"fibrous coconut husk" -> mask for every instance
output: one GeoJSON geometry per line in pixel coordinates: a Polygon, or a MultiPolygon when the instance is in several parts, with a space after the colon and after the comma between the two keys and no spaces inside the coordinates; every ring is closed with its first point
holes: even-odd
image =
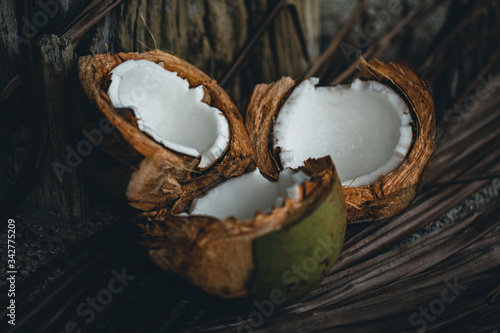
{"type": "Polygon", "coordinates": [[[150,255],[159,266],[184,278],[194,285],[213,295],[226,298],[238,298],[250,296],[265,300],[275,288],[281,290],[287,299],[287,303],[304,295],[326,275],[338,255],[342,246],[346,224],[345,204],[340,182],[330,158],[326,157],[318,160],[309,159],[301,170],[311,179],[298,186],[300,195],[297,201],[290,198],[285,198],[283,206],[275,207],[268,213],[257,212],[251,221],[242,221],[234,217],[230,217],[223,220],[207,216],[173,216],[168,209],[144,213],[137,223],[145,230],[144,243],[148,248],[150,255]],[[282,278],[283,272],[306,258],[315,258],[318,267],[296,288],[290,288],[282,278]],[[321,258],[316,258],[316,249],[326,244],[329,249],[321,249],[321,258]]]}
{"type": "Polygon", "coordinates": [[[216,82],[196,67],[173,55],[162,51],[157,50],[145,53],[119,53],[115,55],[106,54],[82,57],[79,63],[79,78],[85,94],[91,105],[76,112],[77,124],[91,131],[101,119],[107,119],[116,129],[98,147],[100,153],[94,153],[85,160],[86,170],[92,180],[106,192],[141,210],[151,210],[165,205],[176,211],[183,211],[187,203],[193,198],[226,179],[242,174],[245,170],[253,168],[253,152],[240,113],[224,90],[218,86],[216,82]],[[224,153],[208,168],[204,170],[196,169],[200,159],[175,152],[156,142],[137,127],[132,110],[114,108],[107,93],[111,71],[121,63],[130,59],[135,60],[142,59],[151,61],[161,65],[167,70],[177,73],[179,77],[186,79],[192,87],[203,86],[205,93],[204,102],[220,110],[226,116],[230,130],[229,144],[224,153]]]}
{"type": "MultiPolygon", "coordinates": [[[[381,82],[397,92],[406,103],[412,116],[413,139],[412,144],[404,160],[398,168],[386,175],[382,175],[379,180],[370,186],[352,187],[348,185],[343,187],[348,209],[348,219],[350,223],[382,220],[400,214],[411,202],[418,192],[430,165],[436,145],[435,135],[436,129],[435,113],[432,97],[424,81],[407,65],[401,62],[391,62],[386,65],[379,61],[375,60],[370,62],[362,61],[360,67],[363,79],[381,82]]],[[[289,78],[284,78],[271,84],[262,84],[255,87],[246,115],[246,124],[254,149],[257,153],[256,162],[260,169],[271,178],[275,178],[282,167],[279,156],[279,151],[272,148],[274,125],[281,109],[288,98],[300,81],[295,81],[289,78]]]]}

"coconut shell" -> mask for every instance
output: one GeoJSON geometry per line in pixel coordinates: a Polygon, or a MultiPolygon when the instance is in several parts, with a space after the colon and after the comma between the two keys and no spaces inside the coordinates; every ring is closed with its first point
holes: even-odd
{"type": "Polygon", "coordinates": [[[100,121],[108,121],[115,129],[109,134],[104,136],[104,140],[94,148],[94,152],[84,159],[84,170],[94,182],[106,193],[125,202],[131,206],[146,211],[163,206],[177,212],[183,211],[192,198],[223,181],[229,178],[237,176],[254,167],[252,148],[240,113],[224,90],[212,79],[196,67],[171,54],[157,50],[145,53],[119,53],[115,55],[106,54],[82,57],[79,61],[79,79],[87,100],[81,99],[73,111],[76,124],[87,131],[95,130],[100,121]],[[192,87],[202,86],[205,92],[204,102],[218,109],[226,116],[230,130],[229,144],[224,153],[211,166],[204,170],[196,169],[200,159],[175,152],[158,143],[139,129],[132,110],[128,109],[115,109],[107,93],[111,77],[110,72],[121,63],[130,60],[145,59],[156,63],[186,79],[192,87]]]}
{"type": "Polygon", "coordinates": [[[145,230],[144,243],[148,248],[152,259],[161,267],[178,275],[212,295],[229,299],[235,298],[268,299],[279,298],[277,305],[285,304],[303,296],[316,285],[328,272],[339,253],[343,242],[346,225],[346,211],[344,198],[339,180],[330,157],[326,157],[318,160],[309,159],[300,170],[310,176],[310,180],[300,185],[301,194],[297,202],[287,197],[282,207],[275,207],[267,214],[257,212],[253,220],[244,222],[232,217],[221,220],[215,218],[200,216],[184,217],[171,215],[168,209],[143,213],[137,222],[145,230]]]}
{"type": "MultiPolygon", "coordinates": [[[[431,94],[424,81],[407,65],[401,62],[393,62],[385,64],[377,60],[368,63],[362,59],[360,65],[363,79],[374,80],[386,85],[399,94],[406,103],[412,117],[413,138],[412,143],[404,160],[398,168],[386,175],[382,175],[379,180],[370,186],[363,186],[356,188],[347,186],[343,187],[346,200],[349,223],[376,221],[392,217],[402,212],[414,199],[420,189],[431,162],[436,146],[435,134],[436,130],[434,105],[431,94]]],[[[275,178],[282,168],[279,156],[280,151],[273,149],[273,135],[275,122],[283,105],[300,81],[295,81],[289,78],[283,78],[279,81],[269,84],[262,84],[255,87],[246,112],[246,126],[255,151],[260,155],[267,154],[256,159],[258,167],[270,178],[275,178]]]]}

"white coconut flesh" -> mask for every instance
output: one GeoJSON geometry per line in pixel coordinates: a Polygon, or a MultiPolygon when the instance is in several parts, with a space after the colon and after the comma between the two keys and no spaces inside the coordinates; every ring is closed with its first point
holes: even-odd
{"type": "Polygon", "coordinates": [[[314,77],[301,83],[292,93],[281,109],[274,128],[273,146],[280,149],[280,159],[283,167],[296,168],[309,158],[318,158],[329,155],[336,166],[339,177],[342,181],[342,185],[356,187],[373,184],[384,174],[388,174],[397,168],[404,160],[412,140],[411,117],[406,103],[389,87],[374,81],[355,80],[350,86],[316,87],[319,80],[314,77]]]}
{"type": "Polygon", "coordinates": [[[208,167],[222,155],[228,145],[229,129],[227,120],[221,111],[202,102],[204,94],[202,86],[190,88],[188,81],[179,77],[176,73],[167,70],[153,62],[145,60],[129,60],[122,63],[113,69],[108,94],[115,108],[132,108],[136,116],[139,129],[148,134],[157,142],[174,151],[194,157],[201,157],[198,167],[203,168],[208,167]]]}
{"type": "Polygon", "coordinates": [[[299,185],[310,179],[307,175],[300,171],[296,172],[289,169],[282,171],[277,182],[270,181],[261,175],[260,171],[257,169],[254,171],[229,180],[210,190],[205,196],[194,199],[191,205],[189,215],[208,215],[222,220],[229,217],[235,217],[240,220],[247,221],[252,220],[257,212],[261,212],[267,214],[271,212],[274,207],[280,207],[284,204],[284,199],[289,197],[296,202],[300,197],[299,185]]]}

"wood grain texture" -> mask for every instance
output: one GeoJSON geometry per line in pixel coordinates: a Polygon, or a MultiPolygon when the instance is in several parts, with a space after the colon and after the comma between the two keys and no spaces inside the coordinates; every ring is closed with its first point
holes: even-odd
{"type": "MultiPolygon", "coordinates": [[[[189,0],[166,0],[154,2],[142,0],[131,0],[121,6],[115,49],[121,51],[137,51],[142,52],[157,48],[171,52],[195,65],[217,80],[222,77],[246,39],[258,29],[266,14],[273,5],[273,1],[215,0],[211,1],[189,0]]],[[[289,11],[283,10],[273,24],[271,28],[261,39],[251,56],[242,74],[234,79],[228,92],[240,107],[242,100],[248,98],[252,88],[257,83],[274,81],[284,75],[295,77],[301,75],[310,64],[309,59],[315,59],[319,52],[319,1],[292,0],[290,4],[296,6],[307,46],[308,60],[304,55],[289,11]]]]}
{"type": "Polygon", "coordinates": [[[53,35],[42,37],[38,44],[41,56],[41,61],[39,68],[43,78],[42,89],[47,112],[45,115],[48,126],[48,146],[43,157],[40,179],[37,183],[31,194],[33,202],[39,206],[52,211],[57,211],[65,219],[81,217],[87,209],[88,197],[83,183],[81,170],[77,167],[61,173],[56,172],[57,163],[68,164],[66,158],[68,154],[68,148],[78,152],[80,140],[75,144],[70,144],[73,142],[71,134],[73,130],[68,112],[72,102],[69,87],[69,79],[74,73],[74,67],[76,59],[72,46],[53,35]]]}
{"type": "Polygon", "coordinates": [[[18,47],[17,22],[15,12],[14,1],[2,1],[0,4],[0,22],[2,22],[0,29],[0,90],[2,90],[13,77],[19,73],[19,51],[18,47]]]}

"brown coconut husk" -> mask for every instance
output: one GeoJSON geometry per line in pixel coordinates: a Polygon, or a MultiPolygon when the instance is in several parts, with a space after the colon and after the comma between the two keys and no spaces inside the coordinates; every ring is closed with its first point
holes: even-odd
{"type": "MultiPolygon", "coordinates": [[[[370,186],[355,187],[343,186],[348,210],[348,219],[350,223],[382,220],[400,214],[412,201],[416,196],[428,171],[436,145],[435,133],[436,129],[434,106],[431,94],[423,80],[407,65],[401,62],[391,62],[386,65],[376,60],[369,62],[362,60],[360,67],[363,79],[381,82],[394,90],[401,96],[408,106],[412,117],[413,137],[412,144],[404,160],[398,168],[386,175],[382,175],[379,180],[370,186]]],[[[256,86],[247,110],[246,126],[255,151],[259,153],[256,161],[259,168],[271,178],[276,178],[282,167],[279,156],[279,150],[273,150],[272,143],[275,122],[283,105],[300,81],[295,81],[289,78],[284,78],[271,84],[263,84],[256,86]]]]}
{"type": "Polygon", "coordinates": [[[79,77],[83,90],[91,105],[76,112],[77,124],[91,130],[99,120],[106,119],[116,128],[99,147],[100,154],[93,154],[84,162],[87,166],[86,171],[94,181],[107,193],[124,201],[131,206],[143,210],[150,210],[163,206],[169,206],[173,211],[182,212],[189,201],[224,180],[243,174],[245,170],[254,168],[252,148],[239,111],[224,90],[212,79],[196,67],[173,55],[159,50],[145,53],[119,53],[115,55],[106,54],[82,57],[79,62],[79,77]],[[220,110],[226,116],[230,130],[229,144],[221,157],[204,170],[198,169],[199,158],[184,155],[171,150],[155,141],[148,135],[138,129],[132,110],[115,110],[107,93],[111,71],[121,63],[130,59],[135,60],[142,59],[151,61],[161,65],[167,70],[176,72],[178,76],[187,80],[192,87],[202,86],[205,92],[204,102],[220,110]]]}
{"type": "MultiPolygon", "coordinates": [[[[226,298],[240,298],[274,288],[288,289],[283,285],[281,269],[271,277],[274,273],[267,270],[260,272],[268,283],[275,283],[272,287],[264,284],[255,277],[262,265],[278,266],[288,261],[292,263],[300,262],[305,255],[303,248],[307,243],[312,250],[318,247],[318,238],[325,237],[325,229],[328,241],[338,245],[337,252],[326,258],[324,271],[310,272],[311,281],[305,281],[301,289],[309,289],[314,285],[313,276],[326,274],[338,255],[343,241],[346,225],[346,211],[344,198],[339,179],[330,157],[326,157],[319,159],[309,159],[300,170],[311,178],[298,186],[298,199],[286,198],[282,206],[273,207],[269,213],[256,212],[253,220],[243,221],[235,217],[229,217],[222,220],[208,216],[184,216],[172,215],[168,208],[144,213],[136,219],[136,223],[144,230],[143,243],[148,249],[150,256],[157,265],[180,276],[196,286],[215,296],[226,298]],[[262,241],[264,237],[271,234],[273,238],[270,247],[264,246],[265,254],[259,253],[256,240],[262,241]],[[280,263],[276,262],[276,255],[280,257],[280,263]],[[304,230],[297,234],[296,228],[304,230]],[[278,248],[280,253],[271,253],[278,248]],[[298,236],[301,240],[294,239],[298,236]]],[[[302,294],[304,290],[295,290],[287,298],[296,297],[296,293],[302,294]]]]}

